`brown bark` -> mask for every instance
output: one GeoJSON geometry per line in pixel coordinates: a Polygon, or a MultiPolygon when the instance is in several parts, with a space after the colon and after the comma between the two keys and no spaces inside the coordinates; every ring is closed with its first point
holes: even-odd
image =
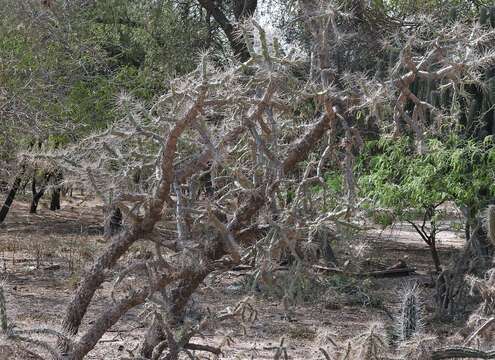
{"type": "Polygon", "coordinates": [[[9,211],[17,193],[21,185],[22,179],[23,176],[25,171],[25,167],[22,167],[20,172],[19,174],[15,179],[10,190],[4,203],[4,204],[0,210],[0,224],[4,221],[9,211]]]}
{"type": "Polygon", "coordinates": [[[39,202],[43,196],[47,188],[47,184],[51,176],[51,174],[47,174],[45,177],[45,182],[41,187],[39,191],[36,190],[36,180],[35,176],[33,176],[32,183],[32,200],[30,208],[30,213],[33,214],[37,212],[37,209],[39,202]]]}
{"type": "Polygon", "coordinates": [[[145,302],[150,294],[160,289],[181,278],[186,278],[191,275],[187,270],[181,273],[164,274],[153,284],[138,291],[134,292],[111,306],[93,322],[89,328],[74,345],[73,349],[70,353],[68,359],[71,360],[82,360],[90,350],[91,351],[104,334],[108,330],[129,310],[145,302]]]}
{"type": "Polygon", "coordinates": [[[53,211],[60,210],[61,208],[60,200],[61,194],[60,188],[55,188],[52,193],[50,205],[50,210],[53,211]]]}
{"type": "Polygon", "coordinates": [[[127,231],[123,232],[113,238],[112,242],[105,252],[98,258],[92,266],[83,276],[80,284],[74,295],[74,296],[66,310],[63,322],[63,327],[69,334],[76,334],[83,318],[97,288],[103,283],[105,271],[113,266],[117,261],[142,234],[139,228],[134,228],[127,231]]]}
{"type": "Polygon", "coordinates": [[[81,282],[72,299],[66,311],[63,321],[63,328],[70,334],[77,334],[79,327],[84,316],[97,288],[101,285],[104,280],[105,271],[113,267],[118,260],[129,248],[132,244],[153,230],[155,224],[160,220],[164,204],[169,198],[169,193],[173,178],[173,163],[176,151],[178,138],[187,127],[199,114],[205,100],[207,89],[203,86],[200,92],[198,99],[182,119],[178,121],[168,136],[162,154],[162,162],[161,166],[163,175],[153,201],[145,217],[141,223],[132,227],[128,230],[124,231],[113,237],[112,242],[102,255],[100,255],[89,270],[82,278],[81,282]]]}
{"type": "Polygon", "coordinates": [[[282,167],[285,174],[291,171],[297,163],[305,159],[318,141],[322,138],[325,133],[329,128],[331,123],[335,118],[335,113],[332,111],[324,114],[321,117],[308,133],[299,141],[292,145],[286,158],[283,162],[282,167]]]}

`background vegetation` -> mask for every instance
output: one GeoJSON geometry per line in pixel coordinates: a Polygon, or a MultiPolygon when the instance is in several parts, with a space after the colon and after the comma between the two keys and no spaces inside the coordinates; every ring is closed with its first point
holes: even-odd
{"type": "MultiPolygon", "coordinates": [[[[145,308],[148,330],[131,356],[136,359],[176,359],[194,349],[218,355],[221,349],[191,342],[205,328],[229,318],[255,319],[255,311],[247,300],[225,313],[209,313],[193,324],[183,322],[191,298],[206,279],[246,265],[251,271],[242,288],[280,300],[289,320],[291,306],[322,296],[344,297],[373,308],[386,305],[369,297],[369,277],[414,272],[403,264],[369,272],[354,241],[368,228],[409,224],[427,246],[432,257],[430,275],[435,284],[429,311],[443,321],[460,321],[472,335],[463,340],[466,347],[477,337],[478,348],[441,348],[450,342],[432,335],[422,322],[425,315],[418,283],[403,289],[392,340],[385,340],[386,329],[375,324],[347,345],[332,341],[334,358],[376,359],[391,355],[417,359],[486,356],[491,349],[487,337],[480,337],[493,321],[493,246],[495,242],[495,3],[488,1],[373,1],[131,0],[0,0],[0,184],[6,200],[0,212],[0,224],[5,222],[16,197],[31,185],[30,212],[34,214],[45,193],[50,195],[50,211],[57,211],[75,189],[102,204],[103,246],[80,278],[59,328],[16,329],[6,315],[4,291],[0,286],[0,327],[7,342],[35,344],[45,356],[83,359],[126,312],[140,306],[145,308]],[[443,258],[438,252],[439,233],[450,229],[462,234],[466,241],[457,258],[443,258]],[[107,303],[86,328],[80,329],[96,292],[108,275],[115,281],[107,303]],[[131,251],[138,244],[149,252],[144,259],[131,251]],[[315,269],[338,274],[322,281],[315,269]],[[280,265],[288,267],[287,277],[275,275],[280,265]]],[[[286,351],[282,340],[275,359],[286,351]]]]}

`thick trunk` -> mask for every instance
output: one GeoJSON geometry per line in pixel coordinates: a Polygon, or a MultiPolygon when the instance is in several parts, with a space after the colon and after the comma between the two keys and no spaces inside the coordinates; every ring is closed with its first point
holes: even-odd
{"type": "Polygon", "coordinates": [[[20,174],[16,177],[11,188],[3,205],[0,211],[0,223],[2,223],[5,219],[9,211],[17,193],[21,185],[22,180],[22,176],[24,172],[24,168],[20,174]]]}
{"type": "MultiPolygon", "coordinates": [[[[112,237],[112,242],[108,247],[96,260],[91,267],[82,277],[80,284],[73,297],[66,311],[63,321],[63,328],[70,334],[76,334],[97,289],[103,283],[106,271],[114,266],[121,256],[125,254],[130,246],[147,234],[153,231],[155,225],[161,218],[164,205],[169,198],[169,192],[174,176],[173,167],[178,138],[187,127],[199,114],[206,96],[206,89],[203,89],[199,97],[196,102],[176,125],[169,134],[165,145],[162,151],[162,162],[161,166],[163,175],[159,186],[156,192],[156,196],[149,211],[146,216],[139,225],[135,225],[123,231],[112,237]]],[[[63,349],[67,348],[66,344],[60,343],[63,349]]]]}
{"type": "Polygon", "coordinates": [[[442,271],[441,264],[438,252],[435,241],[434,239],[430,245],[429,245],[432,258],[435,268],[436,272],[439,273],[442,271]]]}
{"type": "MultiPolygon", "coordinates": [[[[39,202],[43,196],[46,190],[46,184],[42,185],[39,191],[36,190],[36,180],[34,176],[33,175],[32,186],[32,200],[30,209],[30,213],[33,214],[37,213],[37,209],[39,202]]],[[[48,182],[48,177],[47,180],[48,182]]]]}
{"type": "Polygon", "coordinates": [[[97,259],[93,265],[82,278],[78,288],[66,311],[63,323],[63,328],[70,334],[76,334],[83,318],[97,288],[101,285],[104,280],[105,271],[113,266],[116,262],[139,237],[139,232],[136,228],[128,232],[123,232],[114,238],[113,241],[106,251],[97,259]]]}
{"type": "Polygon", "coordinates": [[[54,188],[52,194],[50,206],[50,210],[54,211],[62,209],[61,208],[60,202],[61,194],[61,186],[63,179],[63,174],[59,171],[55,171],[53,177],[54,175],[54,188]]]}
{"type": "Polygon", "coordinates": [[[42,189],[40,191],[34,194],[33,195],[33,196],[30,209],[30,213],[33,214],[37,213],[37,209],[39,202],[43,196],[45,191],[46,190],[42,189]]]}
{"type": "Polygon", "coordinates": [[[61,208],[60,201],[60,197],[61,193],[60,188],[55,188],[52,193],[52,195],[50,205],[50,210],[53,211],[60,210],[61,208]]]}
{"type": "Polygon", "coordinates": [[[197,273],[190,279],[185,280],[181,281],[175,289],[171,292],[173,301],[169,311],[169,316],[170,314],[172,324],[177,324],[183,319],[184,315],[184,311],[189,300],[192,295],[197,289],[204,280],[209,273],[210,272],[200,272],[202,273],[197,273]]]}

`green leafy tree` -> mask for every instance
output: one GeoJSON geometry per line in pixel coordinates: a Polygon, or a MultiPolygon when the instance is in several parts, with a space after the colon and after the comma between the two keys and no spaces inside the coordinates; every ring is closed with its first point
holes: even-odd
{"type": "Polygon", "coordinates": [[[440,221],[445,212],[439,207],[446,202],[452,202],[460,208],[470,210],[465,212],[467,229],[473,223],[475,214],[489,203],[495,193],[495,187],[492,180],[495,175],[495,150],[492,137],[487,137],[484,142],[467,141],[453,135],[443,142],[437,139],[429,139],[428,144],[428,152],[422,155],[417,153],[414,146],[408,138],[396,139],[387,138],[367,143],[366,150],[362,155],[358,167],[362,173],[359,184],[363,196],[367,197],[376,208],[385,208],[390,211],[394,220],[410,223],[430,249],[436,270],[440,271],[441,267],[436,245],[438,232],[443,230],[440,221]]]}

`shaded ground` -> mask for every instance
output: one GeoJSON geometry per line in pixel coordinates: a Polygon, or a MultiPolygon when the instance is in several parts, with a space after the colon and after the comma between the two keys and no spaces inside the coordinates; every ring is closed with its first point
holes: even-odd
{"type": "MultiPolygon", "coordinates": [[[[194,340],[216,346],[231,338],[224,348],[223,359],[272,359],[281,338],[285,338],[289,359],[323,359],[318,347],[327,347],[326,334],[341,340],[350,338],[366,328],[371,321],[381,321],[388,325],[398,303],[400,290],[408,281],[420,281],[427,310],[432,310],[432,294],[433,278],[430,274],[432,267],[429,251],[409,227],[402,226],[391,231],[374,230],[362,235],[356,246],[366,251],[366,262],[370,268],[391,265],[400,260],[405,260],[409,265],[417,267],[418,274],[402,278],[390,278],[350,281],[339,275],[321,275],[329,287],[305,294],[306,303],[286,309],[279,298],[272,292],[270,296],[258,293],[253,296],[251,302],[258,312],[258,319],[253,323],[242,326],[236,321],[225,322],[219,329],[210,329],[204,333],[204,338],[194,340]]],[[[29,328],[49,325],[56,328],[79,278],[81,264],[90,260],[104,245],[101,236],[101,210],[93,203],[81,203],[80,199],[63,203],[61,211],[52,212],[41,205],[38,215],[28,215],[28,203],[16,202],[4,227],[0,228],[0,276],[6,280],[8,315],[19,328],[29,328]]],[[[248,295],[249,271],[230,272],[219,278],[208,279],[195,299],[192,312],[200,312],[206,310],[219,311],[228,306],[233,306],[248,295]]],[[[145,322],[139,316],[140,308],[130,312],[105,335],[88,359],[123,359],[137,346],[139,337],[145,330],[145,322]]],[[[449,232],[441,234],[440,257],[446,264],[464,241],[455,234],[449,232]]],[[[94,304],[91,308],[89,320],[110,301],[108,297],[112,284],[106,281],[97,294],[94,304]]],[[[433,317],[427,317],[425,326],[442,336],[451,335],[456,329],[435,323],[433,317]]],[[[283,268],[279,273],[282,278],[288,272],[283,268]]],[[[339,254],[345,258],[345,253],[353,250],[344,250],[339,254]]]]}

